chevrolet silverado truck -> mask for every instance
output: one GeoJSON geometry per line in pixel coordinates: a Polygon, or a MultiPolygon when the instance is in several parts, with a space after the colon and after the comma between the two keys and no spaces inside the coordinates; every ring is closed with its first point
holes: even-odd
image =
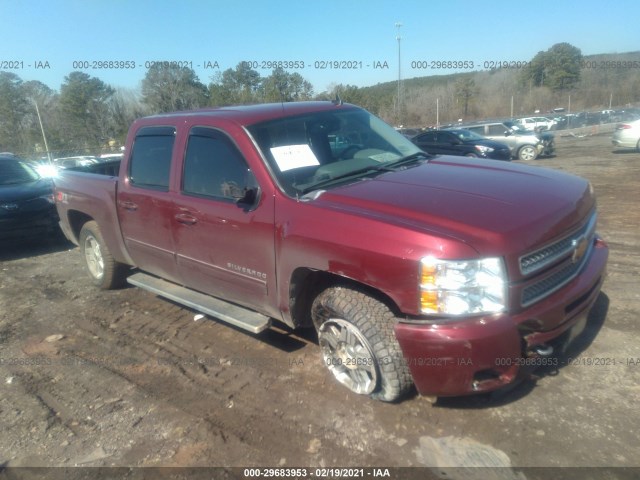
{"type": "Polygon", "coordinates": [[[608,246],[596,233],[596,203],[591,184],[582,178],[539,167],[488,160],[428,155],[377,117],[358,107],[337,101],[243,106],[156,115],[136,120],[129,130],[123,160],[108,173],[64,171],[56,181],[56,202],[64,234],[79,246],[92,282],[105,290],[128,282],[257,335],[277,320],[291,328],[315,327],[324,364],[337,381],[353,392],[392,402],[414,389],[431,399],[498,390],[531,374],[530,367],[552,358],[584,328],[588,312],[598,296],[605,276],[608,246]]]}

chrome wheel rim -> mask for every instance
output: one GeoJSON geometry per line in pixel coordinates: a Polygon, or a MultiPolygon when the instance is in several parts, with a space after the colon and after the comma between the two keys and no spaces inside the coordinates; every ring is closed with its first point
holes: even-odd
{"type": "Polygon", "coordinates": [[[376,387],[378,380],[378,373],[375,358],[368,341],[354,325],[342,319],[329,319],[320,326],[319,333],[319,343],[322,351],[325,364],[337,380],[352,391],[359,394],[370,394],[376,387]]]}
{"type": "Polygon", "coordinates": [[[535,156],[535,150],[531,147],[524,147],[521,152],[521,159],[526,161],[531,160],[536,157],[535,156]]]}
{"type": "Polygon", "coordinates": [[[97,279],[101,279],[104,274],[104,261],[99,243],[92,235],[86,237],[84,244],[85,259],[89,271],[92,276],[97,279]]]}

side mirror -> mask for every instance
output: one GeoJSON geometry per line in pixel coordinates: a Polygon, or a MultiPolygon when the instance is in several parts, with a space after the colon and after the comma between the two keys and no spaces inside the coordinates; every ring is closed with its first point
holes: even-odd
{"type": "Polygon", "coordinates": [[[237,195],[238,196],[234,195],[236,205],[246,211],[251,211],[258,205],[260,196],[260,190],[257,186],[253,188],[247,188],[242,192],[237,195]]]}

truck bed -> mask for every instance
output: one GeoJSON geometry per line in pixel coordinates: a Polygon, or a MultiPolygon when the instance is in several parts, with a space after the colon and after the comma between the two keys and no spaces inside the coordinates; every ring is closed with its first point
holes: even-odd
{"type": "Polygon", "coordinates": [[[117,173],[120,161],[94,165],[90,167],[105,167],[97,169],[101,173],[90,173],[86,171],[62,170],[58,177],[54,179],[55,192],[60,218],[60,226],[66,237],[75,244],[79,245],[80,230],[83,224],[90,218],[94,219],[99,225],[105,241],[113,257],[122,263],[133,264],[125,249],[120,229],[116,207],[118,183],[118,177],[103,172],[117,173]],[[73,207],[82,208],[81,212],[73,207]]]}

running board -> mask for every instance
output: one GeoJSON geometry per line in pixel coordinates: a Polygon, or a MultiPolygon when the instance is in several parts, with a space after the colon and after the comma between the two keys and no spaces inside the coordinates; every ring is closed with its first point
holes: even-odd
{"type": "Polygon", "coordinates": [[[143,273],[136,273],[127,279],[128,283],[149,291],[153,293],[194,309],[240,328],[256,334],[261,332],[269,327],[271,323],[270,317],[207,295],[159,278],[143,273]]]}

